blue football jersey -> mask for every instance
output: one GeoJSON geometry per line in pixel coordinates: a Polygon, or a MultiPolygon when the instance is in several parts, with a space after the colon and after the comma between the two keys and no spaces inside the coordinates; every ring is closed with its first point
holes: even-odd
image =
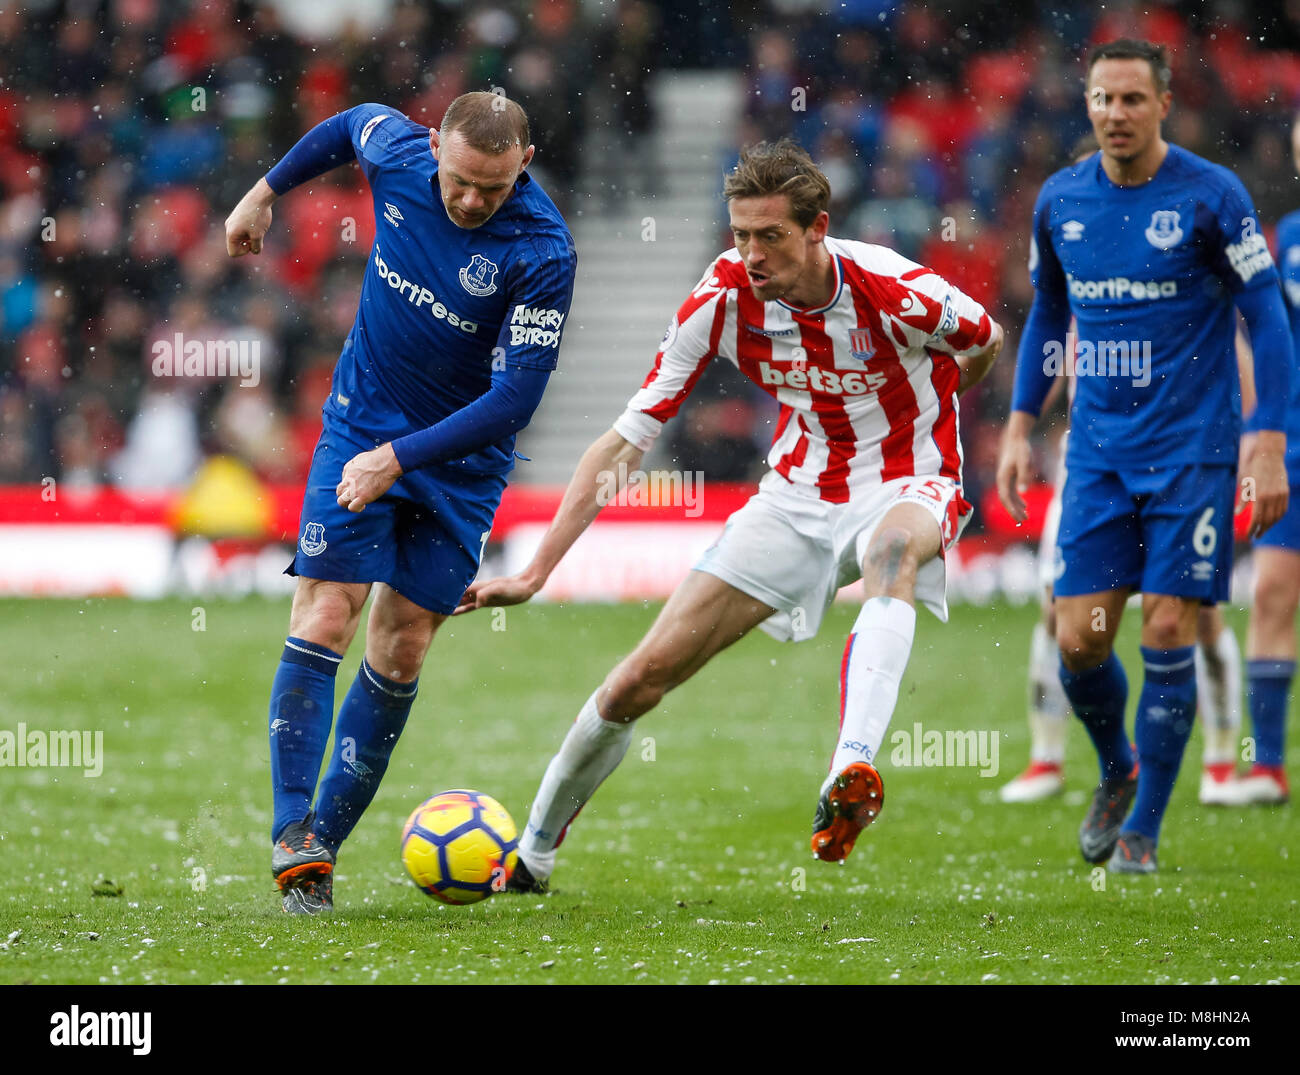
{"type": "Polygon", "coordinates": [[[1234,174],[1172,144],[1153,180],[1138,187],[1118,187],[1105,175],[1100,152],[1053,175],[1043,186],[1034,211],[1030,267],[1034,287],[1067,299],[1077,324],[1073,350],[1076,378],[1067,465],[1112,468],[1236,462],[1241,425],[1240,388],[1234,349],[1234,295],[1248,289],[1276,287],[1278,278],[1249,195],[1234,174]]]}
{"type": "MultiPolygon", "coordinates": [[[[449,219],[439,195],[428,130],[385,105],[363,104],[345,112],[354,152],[369,182],[375,208],[376,240],[367,262],[356,319],[336,367],[324,417],[379,444],[427,428],[488,392],[493,370],[515,366],[554,370],[573,291],[577,257],[572,236],[552,201],[527,173],[521,175],[511,196],[484,225],[464,230],[449,219]]],[[[465,459],[442,465],[472,473],[505,473],[513,466],[513,435],[465,459]]]]}
{"type": "MultiPolygon", "coordinates": [[[[1295,211],[1284,217],[1278,224],[1277,235],[1278,261],[1292,334],[1300,355],[1300,211],[1295,211]]],[[[1300,377],[1293,371],[1291,382],[1292,391],[1287,413],[1287,461],[1293,487],[1300,479],[1300,377]]],[[[1293,488],[1293,498],[1298,494],[1293,488]]]]}

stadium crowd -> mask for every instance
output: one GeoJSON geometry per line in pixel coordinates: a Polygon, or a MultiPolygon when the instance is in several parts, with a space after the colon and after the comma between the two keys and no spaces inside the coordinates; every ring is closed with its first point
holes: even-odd
{"type": "MultiPolygon", "coordinates": [[[[1007,358],[964,403],[968,496],[976,500],[991,481],[1014,365],[1014,334],[1033,297],[1025,267],[1032,198],[1088,128],[1081,95],[1082,57],[1092,42],[1129,34],[1167,44],[1173,55],[1175,104],[1165,129],[1169,140],[1234,169],[1248,185],[1267,231],[1299,199],[1287,138],[1300,95],[1300,5],[1293,3],[1111,3],[1087,15],[1070,6],[1008,8],[972,2],[757,0],[736,4],[508,0],[474,5],[385,1],[340,5],[226,0],[48,0],[0,8],[0,483],[60,482],[153,487],[183,484],[207,453],[232,452],[268,480],[301,480],[307,468],[332,367],[349,326],[374,223],[358,169],[338,169],[277,207],[277,245],[272,257],[231,261],[225,253],[221,222],[243,192],[310,126],[360,101],[388,101],[423,123],[435,125],[450,100],[467,89],[500,86],[530,111],[543,181],[565,212],[615,203],[617,191],[591,192],[582,148],[592,114],[616,125],[632,154],[654,124],[647,87],[657,70],[711,65],[736,68],[747,82],[747,113],[735,142],[792,134],[807,146],[833,182],[833,233],[891,245],[960,285],[1014,332],[1007,358]],[[187,340],[245,341],[260,357],[257,384],[157,376],[153,358],[178,332],[187,340]]],[[[758,407],[734,399],[719,411],[715,388],[686,418],[687,430],[711,432],[705,473],[742,473],[751,442],[761,439],[758,407]]]]}

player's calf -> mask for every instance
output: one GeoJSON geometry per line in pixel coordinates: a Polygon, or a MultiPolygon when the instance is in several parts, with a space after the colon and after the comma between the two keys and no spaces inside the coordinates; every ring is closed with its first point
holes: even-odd
{"type": "Polygon", "coordinates": [[[629,724],[657,706],[667,692],[679,684],[671,668],[650,658],[634,653],[619,664],[608,676],[597,693],[603,718],[611,722],[629,724]]]}

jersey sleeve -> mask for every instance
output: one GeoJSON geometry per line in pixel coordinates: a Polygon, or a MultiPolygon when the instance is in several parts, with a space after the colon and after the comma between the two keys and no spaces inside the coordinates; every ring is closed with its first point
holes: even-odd
{"type": "Polygon", "coordinates": [[[676,313],[659,345],[651,371],[613,427],[623,438],[644,451],[649,449],[667,421],[675,415],[718,350],[725,318],[727,289],[720,282],[715,261],[676,313]]]}
{"type": "Polygon", "coordinates": [[[1260,229],[1258,219],[1251,199],[1244,186],[1234,174],[1225,172],[1223,177],[1224,187],[1212,224],[1212,262],[1214,270],[1232,292],[1237,293],[1247,289],[1275,285],[1278,278],[1266,240],[1260,229]]]}
{"type": "Polygon", "coordinates": [[[507,314],[499,333],[493,356],[514,367],[551,371],[556,368],[563,328],[571,306],[576,270],[576,253],[572,239],[566,234],[562,237],[527,240],[505,277],[508,294],[507,314]]]}
{"type": "Polygon", "coordinates": [[[1032,220],[1028,266],[1031,282],[1035,289],[1041,293],[1051,293],[1069,299],[1065,274],[1056,253],[1052,240],[1050,214],[1052,196],[1045,185],[1035,204],[1032,220]]]}
{"type": "Polygon", "coordinates": [[[1277,268],[1281,275],[1284,295],[1293,334],[1300,338],[1300,218],[1293,213],[1279,224],[1277,232],[1278,256],[1277,268]]]}
{"type": "Polygon", "coordinates": [[[318,124],[303,136],[267,173],[265,178],[272,191],[278,196],[350,160],[351,150],[347,113],[340,113],[318,124]]]}
{"type": "Polygon", "coordinates": [[[366,103],[355,107],[344,113],[348,120],[348,128],[356,158],[366,176],[367,180],[373,184],[377,171],[400,137],[409,135],[414,124],[400,112],[389,106],[373,103],[366,103]]]}
{"type": "Polygon", "coordinates": [[[1046,186],[1040,193],[1034,208],[1028,266],[1035,296],[1019,345],[1013,388],[1011,410],[1038,415],[1054,381],[1044,361],[1053,343],[1062,347],[1071,314],[1066,278],[1053,244],[1050,223],[1051,194],[1046,186]]]}
{"type": "Polygon", "coordinates": [[[266,181],[278,196],[356,157],[372,185],[382,155],[399,135],[411,136],[424,130],[391,107],[372,103],[356,106],[320,123],[300,139],[280,161],[267,172],[266,181]]]}
{"type": "Polygon", "coordinates": [[[896,309],[883,313],[888,322],[885,326],[899,344],[929,349],[964,358],[987,347],[992,334],[992,320],[980,304],[928,268],[918,266],[899,277],[903,290],[896,309]]]}

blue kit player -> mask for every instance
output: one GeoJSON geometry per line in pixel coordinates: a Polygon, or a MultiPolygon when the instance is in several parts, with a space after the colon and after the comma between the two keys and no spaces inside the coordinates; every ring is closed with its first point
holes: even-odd
{"type": "Polygon", "coordinates": [[[1101,781],[1078,837],[1084,859],[1124,872],[1154,872],[1160,828],[1194,718],[1197,700],[1194,654],[1199,609],[1228,597],[1241,416],[1240,390],[1234,348],[1235,309],[1243,314],[1253,347],[1258,398],[1257,433],[1242,468],[1244,494],[1254,498],[1252,537],[1263,533],[1286,512],[1285,429],[1293,351],[1278,278],[1249,196],[1235,175],[1163,140],[1160,127],[1171,106],[1170,69],[1161,47],[1126,39],[1098,47],[1089,55],[1086,103],[1100,152],[1053,175],[1035,203],[1030,269],[1036,294],[1020,344],[1013,401],[997,471],[1000,497],[1015,517],[1024,519],[1023,486],[1029,476],[1029,436],[1054,375],[1068,358],[1076,382],[1054,580],[1062,686],[1100,756],[1101,781]],[[1127,680],[1112,646],[1131,591],[1141,591],[1144,680],[1136,714],[1136,758],[1125,728],[1127,680]],[[1071,314],[1077,321],[1076,338],[1066,339],[1071,314]]]}
{"type": "MultiPolygon", "coordinates": [[[[1255,756],[1250,771],[1235,783],[1235,804],[1284,804],[1290,796],[1284,764],[1286,722],[1297,655],[1296,616],[1300,603],[1300,497],[1294,497],[1282,521],[1254,541],[1254,592],[1247,636],[1247,700],[1255,742],[1255,756]]],[[[1278,257],[1293,340],[1300,347],[1300,210],[1283,217],[1277,228],[1278,257]]],[[[1286,459],[1288,478],[1293,489],[1300,483],[1300,376],[1293,372],[1286,459]]],[[[1300,171],[1300,119],[1292,128],[1293,158],[1300,171]]],[[[1252,431],[1259,425],[1255,414],[1250,424],[1252,431]]]]}
{"type": "Polygon", "coordinates": [[[553,368],[572,295],[576,264],[573,240],[556,207],[525,170],[534,156],[526,115],[516,103],[493,93],[469,93],[453,101],[438,130],[428,130],[384,105],[362,104],[316,126],[244,197],[225,223],[229,254],[260,253],[276,196],[355,158],[369,182],[375,206],[376,239],[366,266],[357,316],[337,364],[304,496],[297,553],[288,573],[298,576],[286,644],[270,689],[270,752],[274,803],[272,868],[286,912],[315,913],[331,909],[335,854],[373,798],[416,696],[419,671],[434,634],[474,578],[514,456],[515,436],[534,413],[553,368]],[[338,713],[333,753],[316,788],[333,720],[335,675],[373,586],[364,659],[338,713]]]}

